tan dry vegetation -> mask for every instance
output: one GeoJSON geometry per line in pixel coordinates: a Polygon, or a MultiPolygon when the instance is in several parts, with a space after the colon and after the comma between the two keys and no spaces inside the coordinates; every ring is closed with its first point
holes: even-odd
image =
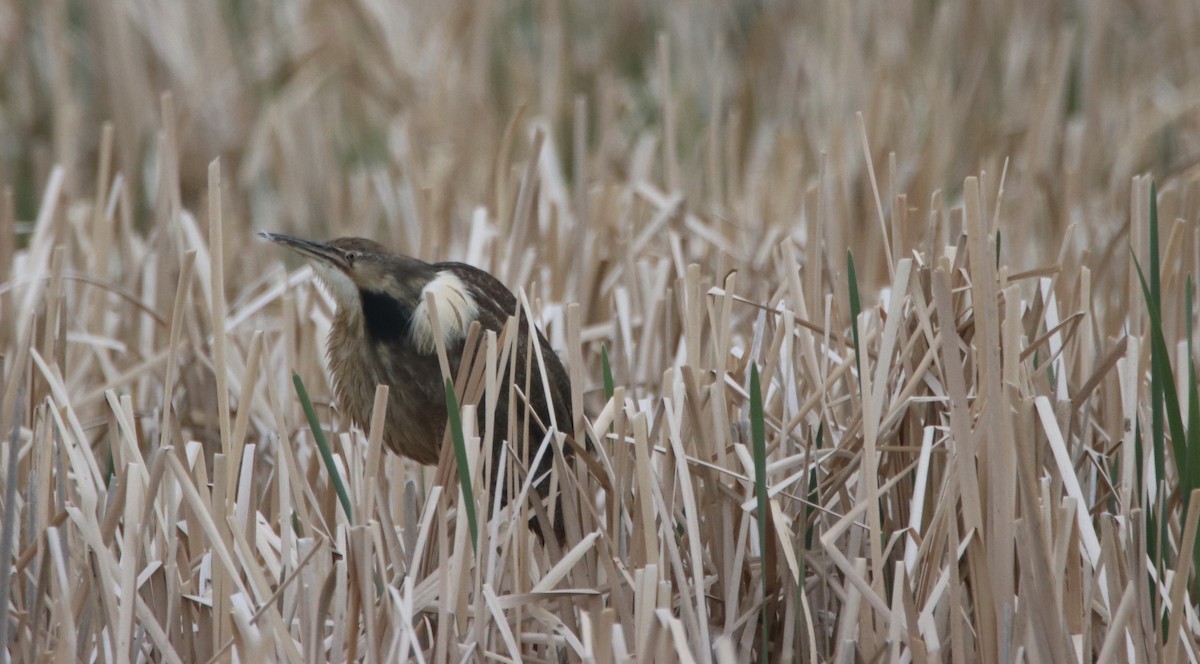
{"type": "MultiPolygon", "coordinates": [[[[1150,326],[1132,257],[1149,266],[1149,172],[1159,183],[1164,338],[1188,421],[1186,275],[1200,275],[1200,12],[1194,2],[599,3],[349,2],[200,3],[51,1],[0,4],[0,182],[0,349],[3,353],[0,569],[0,660],[377,661],[757,661],[765,628],[772,661],[1195,661],[1200,655],[1194,542],[1199,510],[1170,443],[1160,467],[1152,442],[1150,326]],[[320,238],[359,233],[426,259],[465,259],[523,290],[574,377],[577,439],[595,445],[595,463],[563,474],[569,533],[566,552],[542,548],[508,511],[485,521],[475,554],[448,453],[437,470],[387,456],[332,408],[322,348],[331,306],[308,272],[252,238],[262,228],[320,238]],[[291,384],[294,370],[312,391],[352,502],[351,518],[340,508],[291,384]],[[767,540],[760,542],[749,397],[752,365],[761,372],[765,412],[767,540]],[[852,320],[846,251],[854,253],[864,311],[852,320]],[[600,348],[607,348],[617,391],[605,399],[600,348]]],[[[477,395],[486,366],[459,381],[460,395],[477,395]]]]}

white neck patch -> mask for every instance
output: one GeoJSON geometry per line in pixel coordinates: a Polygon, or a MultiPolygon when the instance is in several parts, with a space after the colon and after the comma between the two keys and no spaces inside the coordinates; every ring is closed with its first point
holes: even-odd
{"type": "Polygon", "coordinates": [[[410,334],[412,342],[421,353],[432,354],[436,348],[436,338],[428,306],[428,294],[432,294],[432,298],[443,339],[443,344],[448,345],[464,338],[471,322],[475,320],[479,310],[478,305],[466,285],[455,275],[448,271],[442,271],[423,288],[420,300],[413,314],[410,334]]]}
{"type": "Polygon", "coordinates": [[[352,280],[341,270],[314,260],[312,264],[314,270],[337,305],[339,309],[343,307],[352,307],[361,308],[361,303],[357,288],[352,280]]]}

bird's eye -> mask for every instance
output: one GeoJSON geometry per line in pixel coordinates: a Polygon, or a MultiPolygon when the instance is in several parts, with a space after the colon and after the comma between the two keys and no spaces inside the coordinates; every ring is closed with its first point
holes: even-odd
{"type": "Polygon", "coordinates": [[[361,256],[360,252],[354,251],[346,252],[345,257],[348,262],[352,264],[356,262],[361,256]]]}

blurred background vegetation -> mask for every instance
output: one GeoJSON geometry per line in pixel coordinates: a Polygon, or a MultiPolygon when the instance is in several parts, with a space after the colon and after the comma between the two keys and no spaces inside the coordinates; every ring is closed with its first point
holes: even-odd
{"type": "MultiPolygon", "coordinates": [[[[159,93],[173,94],[183,203],[194,203],[204,190],[206,163],[219,155],[235,185],[227,192],[234,218],[254,218],[253,227],[287,228],[321,236],[350,228],[386,236],[388,220],[375,185],[409,193],[426,222],[462,226],[476,204],[496,208],[496,173],[511,166],[495,163],[507,129],[516,120],[515,155],[528,150],[528,120],[544,122],[567,175],[574,169],[572,132],[577,95],[588,110],[587,158],[592,184],[621,181],[630,174],[639,140],[662,141],[664,99],[674,107],[673,144],[680,172],[674,177],[693,209],[730,216],[745,227],[792,222],[825,157],[837,203],[866,229],[874,216],[855,113],[862,110],[880,180],[907,194],[908,204],[927,213],[934,190],[957,193],[964,174],[984,170],[998,178],[1007,157],[1029,227],[1048,226],[1054,238],[1071,220],[1085,220],[1100,237],[1115,234],[1128,207],[1127,183],[1134,174],[1149,169],[1165,178],[1194,170],[1200,149],[1200,10],[1194,2],[941,2],[922,0],[881,3],[720,1],[644,2],[213,2],[44,0],[0,3],[0,181],[13,187],[17,218],[31,220],[51,165],[65,166],[67,194],[84,194],[93,186],[102,122],[114,123],[117,163],[145,214],[153,197],[163,119],[159,93]],[[896,172],[885,171],[891,151],[898,155],[896,172]],[[659,35],[664,35],[667,63],[659,59],[659,35]]],[[[649,176],[667,181],[665,160],[656,159],[649,176]]]]}

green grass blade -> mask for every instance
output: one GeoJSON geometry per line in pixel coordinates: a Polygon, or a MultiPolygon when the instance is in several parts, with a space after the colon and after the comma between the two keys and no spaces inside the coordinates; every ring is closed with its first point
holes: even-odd
{"type": "Polygon", "coordinates": [[[333,486],[348,520],[352,522],[352,508],[346,488],[334,462],[331,450],[322,430],[314,408],[301,378],[298,374],[293,373],[293,382],[303,409],[306,415],[318,449],[330,475],[333,486]]]}
{"type": "MultiPolygon", "coordinates": [[[[750,419],[755,469],[755,484],[758,512],[758,532],[761,550],[765,561],[767,546],[767,519],[769,518],[766,481],[765,421],[758,369],[756,364],[751,364],[750,407],[750,419]]],[[[767,592],[766,577],[767,571],[764,566],[762,570],[762,589],[764,608],[762,616],[760,661],[767,662],[768,642],[766,630],[766,610],[767,592]]]]}
{"type": "MultiPolygon", "coordinates": [[[[1195,290],[1192,276],[1188,275],[1187,287],[1184,293],[1184,300],[1187,304],[1188,356],[1188,467],[1186,475],[1191,486],[1200,486],[1200,386],[1196,380],[1195,348],[1191,344],[1196,335],[1192,318],[1195,314],[1195,290]]],[[[1200,588],[1196,587],[1200,584],[1200,547],[1192,551],[1192,572],[1194,581],[1192,587],[1193,598],[1200,588]]]]}
{"type": "Polygon", "coordinates": [[[1188,420],[1186,444],[1188,452],[1188,466],[1187,475],[1195,486],[1200,486],[1200,453],[1196,450],[1200,443],[1200,386],[1198,386],[1197,373],[1193,343],[1194,335],[1193,314],[1194,310],[1194,284],[1190,275],[1186,283],[1186,319],[1188,371],[1188,420]]]}
{"type": "Polygon", "coordinates": [[[615,391],[615,387],[610,363],[606,348],[602,343],[600,350],[601,350],[601,359],[603,378],[604,393],[606,401],[611,400],[615,391]]]}
{"type": "MultiPolygon", "coordinates": [[[[1172,448],[1175,453],[1177,468],[1181,472],[1188,466],[1186,441],[1179,401],[1162,326],[1161,314],[1151,299],[1152,295],[1140,265],[1135,256],[1135,264],[1150,311],[1151,333],[1151,377],[1154,412],[1153,435],[1155,444],[1160,448],[1164,445],[1162,418],[1164,411],[1172,439],[1172,448]]],[[[1155,449],[1156,463],[1162,463],[1158,457],[1163,453],[1163,449],[1155,449]]],[[[1185,486],[1185,496],[1195,487],[1185,486]]]]}
{"type": "MultiPolygon", "coordinates": [[[[615,386],[610,362],[605,344],[600,345],[604,394],[606,403],[611,401],[615,393],[615,386]]],[[[617,507],[619,518],[623,518],[625,513],[625,505],[623,501],[617,500],[617,507]]],[[[610,424],[608,428],[608,434],[615,434],[615,424],[610,424]]],[[[600,434],[603,440],[604,435],[600,434]]]]}
{"type": "MultiPolygon", "coordinates": [[[[1150,277],[1148,291],[1145,278],[1135,256],[1135,262],[1150,312],[1152,330],[1156,321],[1161,322],[1161,286],[1158,225],[1156,195],[1156,184],[1152,181],[1150,195],[1149,228],[1149,241],[1150,277]]],[[[1161,360],[1157,346],[1154,341],[1152,332],[1151,347],[1152,358],[1151,363],[1152,434],[1155,447],[1156,477],[1160,482],[1164,477],[1164,450],[1163,401],[1163,375],[1158,365],[1161,360]]],[[[1182,466],[1183,460],[1177,454],[1176,463],[1182,466]]]]}
{"type": "MultiPolygon", "coordinates": [[[[820,505],[820,498],[818,489],[819,483],[817,470],[815,462],[811,471],[809,471],[807,500],[810,505],[820,505]]],[[[805,550],[812,550],[816,527],[814,519],[813,524],[806,527],[805,534],[805,550]]],[[[815,437],[814,444],[814,448],[818,450],[823,449],[824,422],[822,421],[818,427],[815,437]]],[[[811,508],[805,507],[806,513],[811,508]]]]}
{"type": "MultiPolygon", "coordinates": [[[[1189,451],[1181,414],[1181,403],[1177,393],[1162,321],[1161,264],[1159,254],[1159,235],[1156,184],[1151,183],[1150,200],[1150,273],[1148,281],[1136,256],[1134,262],[1147,305],[1150,322],[1151,359],[1150,363],[1151,379],[1152,442],[1161,499],[1155,512],[1161,512],[1166,499],[1165,448],[1164,414],[1171,438],[1171,445],[1184,502],[1183,509],[1186,514],[1188,497],[1200,479],[1190,475],[1189,470],[1193,462],[1189,458],[1189,451]]],[[[1150,548],[1156,569],[1162,569],[1168,519],[1162,518],[1152,527],[1150,537],[1157,535],[1158,543],[1150,548]]]]}
{"type": "Polygon", "coordinates": [[[1134,417],[1134,436],[1135,448],[1132,452],[1135,465],[1135,479],[1138,498],[1137,505],[1146,511],[1149,508],[1145,501],[1147,500],[1148,490],[1145,483],[1144,452],[1142,417],[1138,415],[1134,417]]]}
{"type": "Polygon", "coordinates": [[[855,265],[852,252],[847,251],[847,264],[849,292],[851,315],[851,330],[855,351],[855,359],[860,395],[862,397],[862,371],[859,334],[857,324],[861,309],[861,303],[855,265]]]}
{"type": "MultiPolygon", "coordinates": [[[[1200,485],[1200,411],[1200,395],[1193,342],[1194,336],[1194,282],[1189,274],[1185,288],[1188,373],[1188,420],[1186,445],[1188,457],[1188,466],[1186,474],[1193,486],[1200,485]]],[[[1195,574],[1196,570],[1200,570],[1200,548],[1194,548],[1193,553],[1193,578],[1200,581],[1200,574],[1195,574]]],[[[1194,596],[1198,589],[1196,585],[1192,585],[1191,590],[1194,596]]]]}
{"type": "MultiPolygon", "coordinates": [[[[1182,436],[1182,421],[1179,415],[1179,404],[1162,326],[1161,307],[1161,265],[1160,260],[1156,185],[1152,181],[1150,191],[1149,237],[1150,279],[1147,280],[1137,256],[1132,256],[1146,303],[1150,320],[1151,440],[1159,500],[1147,510],[1147,549],[1155,569],[1162,570],[1167,520],[1153,518],[1160,514],[1167,497],[1164,414],[1171,428],[1172,450],[1181,485],[1186,485],[1185,470],[1188,464],[1186,442],[1182,436]]],[[[1180,486],[1185,498],[1190,493],[1184,486],[1180,486]]],[[[1157,598],[1151,600],[1157,613],[1157,598]]]]}
{"type": "Polygon", "coordinates": [[[1150,188],[1150,212],[1149,216],[1150,256],[1150,293],[1153,298],[1152,302],[1155,309],[1160,312],[1162,306],[1161,295],[1161,269],[1159,247],[1159,233],[1157,204],[1156,183],[1152,181],[1150,188]]]}
{"type": "Polygon", "coordinates": [[[478,553],[478,529],[474,498],[465,439],[463,432],[461,417],[452,381],[448,377],[445,381],[445,389],[446,401],[461,489],[463,496],[463,507],[466,511],[473,548],[478,553]]]}

